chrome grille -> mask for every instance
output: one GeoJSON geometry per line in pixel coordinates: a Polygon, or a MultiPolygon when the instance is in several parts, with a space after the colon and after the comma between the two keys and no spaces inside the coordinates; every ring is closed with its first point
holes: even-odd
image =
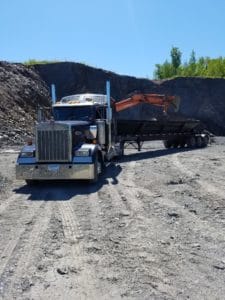
{"type": "Polygon", "coordinates": [[[71,159],[70,133],[69,130],[62,129],[42,130],[38,129],[40,130],[37,130],[37,157],[38,161],[43,162],[63,162],[70,161],[71,159]]]}

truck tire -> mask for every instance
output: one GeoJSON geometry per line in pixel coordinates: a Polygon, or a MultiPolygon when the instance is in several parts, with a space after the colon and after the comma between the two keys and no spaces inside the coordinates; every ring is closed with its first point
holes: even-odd
{"type": "Polygon", "coordinates": [[[177,140],[173,141],[173,145],[172,143],[173,148],[178,148],[179,146],[179,142],[180,141],[177,140]]]}
{"type": "Polygon", "coordinates": [[[192,136],[188,138],[187,143],[188,148],[195,148],[196,146],[196,140],[194,136],[192,136]]]}
{"type": "Polygon", "coordinates": [[[97,158],[94,163],[94,176],[90,181],[90,183],[96,183],[98,180],[98,163],[97,158]]]}
{"type": "Polygon", "coordinates": [[[120,142],[120,152],[119,157],[120,159],[123,155],[124,157],[124,142],[120,142]]]}
{"type": "Polygon", "coordinates": [[[99,153],[96,153],[94,161],[94,178],[89,181],[92,183],[96,183],[98,181],[99,177],[99,175],[103,172],[104,168],[104,163],[100,155],[97,154],[99,153]]]}
{"type": "Polygon", "coordinates": [[[180,148],[185,148],[186,142],[182,140],[180,143],[180,148]]]}

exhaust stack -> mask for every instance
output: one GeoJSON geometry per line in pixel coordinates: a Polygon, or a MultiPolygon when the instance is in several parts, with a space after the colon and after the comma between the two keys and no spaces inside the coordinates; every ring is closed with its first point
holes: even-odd
{"type": "Polygon", "coordinates": [[[51,92],[52,104],[55,104],[56,100],[56,91],[55,84],[51,84],[51,92]]]}
{"type": "Polygon", "coordinates": [[[112,145],[111,129],[112,113],[110,97],[110,81],[107,81],[106,84],[106,89],[107,105],[107,116],[108,132],[108,149],[111,149],[112,145]]]}

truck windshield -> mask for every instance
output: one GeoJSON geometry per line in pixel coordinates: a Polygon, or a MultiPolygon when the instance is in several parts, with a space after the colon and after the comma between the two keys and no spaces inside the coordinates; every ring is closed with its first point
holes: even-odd
{"type": "Polygon", "coordinates": [[[93,120],[94,115],[94,111],[92,106],[88,106],[64,107],[60,106],[62,107],[54,107],[53,109],[53,113],[54,119],[58,121],[73,120],[78,120],[89,121],[93,120]]]}

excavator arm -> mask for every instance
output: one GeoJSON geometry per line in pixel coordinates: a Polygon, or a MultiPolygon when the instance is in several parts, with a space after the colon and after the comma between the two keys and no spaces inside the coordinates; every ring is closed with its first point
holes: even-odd
{"type": "Polygon", "coordinates": [[[117,112],[119,112],[126,109],[137,105],[141,103],[146,103],[161,107],[163,108],[163,112],[167,112],[169,106],[171,105],[174,107],[175,111],[178,111],[179,107],[180,99],[178,96],[170,96],[158,94],[136,94],[128,98],[120,101],[116,103],[115,104],[115,108],[117,112]]]}

